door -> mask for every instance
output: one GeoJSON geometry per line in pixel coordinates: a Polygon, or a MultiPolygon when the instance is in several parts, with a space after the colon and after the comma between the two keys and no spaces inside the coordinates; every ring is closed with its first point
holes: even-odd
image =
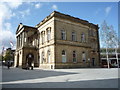
{"type": "Polygon", "coordinates": [[[17,54],[17,63],[16,67],[19,67],[19,54],[17,54]]]}
{"type": "Polygon", "coordinates": [[[95,66],[95,58],[92,58],[92,66],[95,66]]]}
{"type": "Polygon", "coordinates": [[[34,60],[34,58],[33,54],[29,53],[27,56],[27,63],[29,67],[31,67],[34,60]]]}

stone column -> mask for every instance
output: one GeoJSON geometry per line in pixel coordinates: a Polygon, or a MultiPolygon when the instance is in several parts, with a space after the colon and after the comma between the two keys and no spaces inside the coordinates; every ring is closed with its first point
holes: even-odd
{"type": "Polygon", "coordinates": [[[21,38],[20,36],[21,40],[21,47],[22,45],[22,33],[20,34],[21,38]]]}
{"type": "Polygon", "coordinates": [[[22,40],[22,46],[24,46],[24,38],[25,40],[24,36],[24,32],[23,31],[22,40]]]}
{"type": "Polygon", "coordinates": [[[22,43],[23,39],[23,31],[21,34],[21,48],[23,43],[23,41],[22,43]]]}
{"type": "Polygon", "coordinates": [[[20,44],[19,44],[21,48],[21,33],[20,35],[20,44]]]}
{"type": "Polygon", "coordinates": [[[19,36],[19,48],[20,46],[20,34],[19,36]]]}
{"type": "Polygon", "coordinates": [[[28,39],[27,33],[25,31],[25,39],[26,37],[25,45],[28,45],[29,44],[28,39]]]}
{"type": "Polygon", "coordinates": [[[23,46],[23,38],[24,40],[23,35],[23,31],[21,34],[21,46],[23,46]]]}
{"type": "Polygon", "coordinates": [[[19,40],[20,42],[19,38],[19,34],[18,37],[18,49],[19,47],[19,40]]]}
{"type": "Polygon", "coordinates": [[[22,32],[21,34],[21,48],[22,46],[22,32]]]}
{"type": "Polygon", "coordinates": [[[20,47],[20,34],[19,36],[19,49],[20,47]]]}
{"type": "Polygon", "coordinates": [[[26,40],[27,40],[26,36],[26,32],[24,32],[24,45],[26,45],[26,40]]]}
{"type": "Polygon", "coordinates": [[[16,37],[17,39],[17,43],[16,48],[18,48],[18,37],[16,37]]]}
{"type": "Polygon", "coordinates": [[[17,37],[17,49],[18,47],[18,35],[17,37]]]}

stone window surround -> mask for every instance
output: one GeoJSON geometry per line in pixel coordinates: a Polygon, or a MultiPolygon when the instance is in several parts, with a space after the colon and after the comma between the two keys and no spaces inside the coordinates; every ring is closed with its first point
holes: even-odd
{"type": "Polygon", "coordinates": [[[75,49],[72,54],[73,58],[73,62],[76,63],[77,61],[77,57],[75,49]],[[75,60],[75,61],[74,62],[74,60],[75,60]]]}
{"type": "Polygon", "coordinates": [[[76,32],[73,31],[72,34],[72,41],[77,41],[77,39],[76,36],[77,38],[76,32]]]}
{"type": "Polygon", "coordinates": [[[61,30],[61,38],[62,40],[66,40],[66,31],[65,30],[61,30]]]}

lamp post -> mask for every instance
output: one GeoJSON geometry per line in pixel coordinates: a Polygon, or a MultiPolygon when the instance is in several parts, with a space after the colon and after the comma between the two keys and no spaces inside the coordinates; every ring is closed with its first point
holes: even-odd
{"type": "Polygon", "coordinates": [[[3,68],[3,51],[2,53],[2,62],[1,63],[3,68]]]}
{"type": "Polygon", "coordinates": [[[4,48],[3,46],[2,53],[2,64],[1,62],[2,66],[3,68],[3,56],[4,52],[4,48]]]}

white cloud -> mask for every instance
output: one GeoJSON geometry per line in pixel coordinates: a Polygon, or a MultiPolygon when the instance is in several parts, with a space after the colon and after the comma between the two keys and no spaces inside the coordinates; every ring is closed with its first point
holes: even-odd
{"type": "Polygon", "coordinates": [[[101,9],[100,8],[96,10],[94,14],[97,15],[100,13],[101,9]]]}
{"type": "Polygon", "coordinates": [[[6,3],[8,7],[13,8],[17,8],[22,4],[23,0],[2,0],[2,3],[6,3]]]}
{"type": "Polygon", "coordinates": [[[9,40],[13,41],[14,45],[16,42],[15,33],[12,32],[12,28],[11,23],[8,22],[8,20],[17,15],[16,14],[16,13],[13,12],[14,9],[17,9],[21,4],[22,6],[22,0],[3,0],[3,2],[0,2],[0,53],[2,49],[2,46],[6,47],[10,47],[9,41],[11,41],[9,40]]]}
{"type": "Polygon", "coordinates": [[[108,15],[110,12],[112,8],[113,7],[106,7],[105,10],[106,15],[108,15]]]}
{"type": "Polygon", "coordinates": [[[35,8],[39,8],[43,5],[39,3],[38,3],[36,5],[35,3],[35,8]]]}
{"type": "Polygon", "coordinates": [[[13,15],[11,9],[8,7],[7,6],[5,3],[0,3],[0,11],[3,11],[1,12],[0,13],[0,30],[3,30],[3,24],[5,21],[6,20],[10,19],[13,15]]]}
{"type": "MultiPolygon", "coordinates": [[[[11,47],[10,46],[10,41],[12,41],[15,47],[16,43],[16,38],[15,40],[16,37],[14,33],[13,33],[9,30],[3,30],[5,31],[0,31],[0,38],[1,36],[0,41],[0,47],[1,49],[0,50],[2,50],[3,45],[5,48],[11,47]]],[[[2,51],[0,51],[0,52],[1,52],[2,51]]]]}
{"type": "Polygon", "coordinates": [[[5,28],[5,30],[11,30],[12,28],[11,23],[8,23],[8,22],[4,24],[5,28]]]}
{"type": "Polygon", "coordinates": [[[30,13],[30,9],[25,9],[27,10],[19,11],[20,15],[21,14],[24,19],[25,15],[29,15],[30,13]]]}
{"type": "Polygon", "coordinates": [[[52,5],[52,9],[57,10],[58,10],[58,9],[57,5],[52,5]]]}
{"type": "Polygon", "coordinates": [[[13,8],[17,8],[22,4],[22,0],[19,0],[15,1],[17,0],[13,0],[7,4],[10,6],[8,7],[13,8]],[[17,1],[18,1],[18,2],[17,3],[17,1]]]}

